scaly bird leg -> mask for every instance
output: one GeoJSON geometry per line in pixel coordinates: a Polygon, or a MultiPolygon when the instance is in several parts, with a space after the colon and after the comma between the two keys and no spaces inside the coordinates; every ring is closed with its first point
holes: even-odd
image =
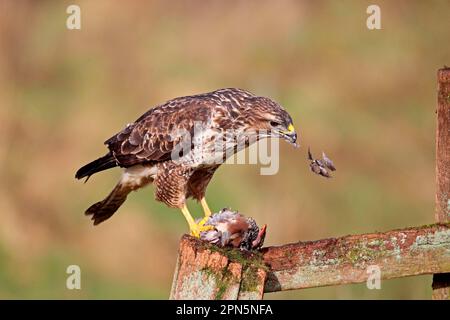
{"type": "Polygon", "coordinates": [[[206,201],[205,197],[201,198],[200,202],[204,212],[205,217],[210,217],[211,215],[211,211],[206,201]]]}
{"type": "Polygon", "coordinates": [[[213,229],[213,227],[211,226],[203,226],[206,221],[206,219],[204,219],[197,224],[194,220],[189,211],[186,205],[182,206],[181,210],[189,225],[190,231],[191,231],[191,235],[197,238],[199,238],[201,232],[206,231],[213,229]]]}

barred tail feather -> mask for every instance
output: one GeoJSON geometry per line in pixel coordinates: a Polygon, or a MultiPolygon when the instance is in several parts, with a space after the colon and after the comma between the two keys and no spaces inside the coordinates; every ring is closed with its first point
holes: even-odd
{"type": "Polygon", "coordinates": [[[110,218],[126,200],[127,196],[132,190],[131,188],[119,182],[116,186],[107,197],[103,200],[94,204],[86,210],[85,214],[89,216],[89,215],[93,216],[90,218],[94,221],[94,225],[97,225],[102,222],[110,218]]]}

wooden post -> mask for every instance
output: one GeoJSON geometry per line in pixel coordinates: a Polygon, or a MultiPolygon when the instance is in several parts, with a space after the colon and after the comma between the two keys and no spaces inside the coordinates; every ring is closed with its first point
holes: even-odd
{"type": "Polygon", "coordinates": [[[263,295],[263,290],[266,277],[266,268],[262,263],[261,255],[257,253],[253,254],[242,252],[237,249],[222,249],[210,244],[206,243],[185,234],[181,239],[178,258],[170,296],[170,299],[183,300],[245,300],[262,299],[263,295]]]}
{"type": "MultiPolygon", "coordinates": [[[[444,223],[450,221],[450,68],[443,68],[438,71],[438,91],[437,112],[436,147],[436,206],[435,215],[436,221],[444,223]]],[[[432,299],[450,299],[450,273],[436,274],[433,277],[433,292],[432,299]]]]}

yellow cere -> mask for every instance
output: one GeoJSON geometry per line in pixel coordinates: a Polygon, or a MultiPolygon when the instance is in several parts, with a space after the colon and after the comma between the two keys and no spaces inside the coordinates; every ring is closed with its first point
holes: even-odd
{"type": "Polygon", "coordinates": [[[295,130],[294,126],[292,125],[294,124],[290,124],[288,127],[288,131],[290,132],[294,132],[295,130]]]}

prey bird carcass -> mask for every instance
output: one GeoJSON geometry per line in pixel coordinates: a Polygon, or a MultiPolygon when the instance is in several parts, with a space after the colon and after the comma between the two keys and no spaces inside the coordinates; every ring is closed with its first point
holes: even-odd
{"type": "Polygon", "coordinates": [[[209,230],[205,230],[200,233],[200,239],[211,243],[221,247],[230,247],[237,248],[248,251],[252,250],[256,250],[262,247],[266,233],[266,224],[259,228],[256,222],[253,218],[247,218],[238,212],[225,208],[214,214],[213,213],[205,222],[199,221],[209,230]]]}

